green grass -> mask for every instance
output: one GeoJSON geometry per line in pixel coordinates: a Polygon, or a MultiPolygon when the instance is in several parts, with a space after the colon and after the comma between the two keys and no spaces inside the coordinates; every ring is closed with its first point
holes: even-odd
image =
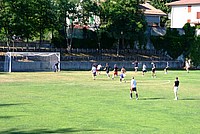
{"type": "Polygon", "coordinates": [[[186,73],[186,71],[171,71],[166,75],[161,71],[157,71],[157,78],[151,78],[151,74],[149,71],[143,78],[140,72],[136,73],[129,71],[126,77],[127,83],[120,83],[118,78],[112,80],[106,77],[104,72],[93,81],[90,71],[64,71],[57,73],[50,72],[20,73],[0,73],[0,134],[20,134],[43,133],[93,133],[98,134],[102,133],[107,134],[109,133],[114,134],[118,133],[131,134],[137,134],[141,133],[146,134],[198,134],[200,129],[200,71],[191,71],[190,73],[186,73]],[[130,78],[134,75],[138,83],[139,101],[129,99],[130,78]],[[178,76],[180,81],[179,94],[179,100],[175,101],[172,87],[176,76],[178,76]]]}

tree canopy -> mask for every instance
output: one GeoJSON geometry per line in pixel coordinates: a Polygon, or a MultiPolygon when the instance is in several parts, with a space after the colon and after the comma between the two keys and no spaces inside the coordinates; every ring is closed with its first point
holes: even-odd
{"type": "MultiPolygon", "coordinates": [[[[146,40],[145,32],[147,27],[147,25],[143,11],[138,8],[140,3],[144,2],[144,0],[107,0],[103,2],[99,0],[0,0],[0,40],[9,43],[12,39],[13,35],[19,36],[23,41],[29,42],[29,40],[40,39],[40,43],[45,37],[45,33],[51,33],[51,39],[54,44],[58,44],[57,47],[72,47],[72,36],[74,25],[73,21],[78,20],[78,25],[89,25],[94,31],[87,32],[87,28],[83,28],[84,41],[77,41],[83,43],[88,44],[92,41],[91,45],[87,45],[85,46],[97,47],[97,43],[100,43],[102,47],[110,48],[114,46],[113,44],[119,44],[123,48],[128,46],[133,47],[136,45],[140,48],[145,48],[146,40]],[[98,23],[90,21],[90,18],[100,18],[98,23]],[[70,37],[67,31],[70,27],[72,31],[70,37]],[[67,21],[68,18],[70,21],[70,25],[67,21]]],[[[196,39],[194,33],[195,28],[191,27],[187,23],[183,28],[186,34],[181,36],[174,30],[168,29],[167,34],[163,37],[156,39],[152,37],[152,41],[157,49],[167,51],[168,55],[175,59],[182,53],[186,56],[190,56],[193,57],[198,56],[199,46],[197,45],[195,50],[191,48],[193,44],[198,44],[199,40],[196,39]],[[176,51],[178,49],[181,51],[176,51]]],[[[155,7],[162,10],[166,13],[170,13],[170,8],[164,4],[175,1],[176,0],[151,0],[150,3],[155,7]]],[[[166,16],[162,18],[163,27],[169,21],[166,16]]]]}
{"type": "Polygon", "coordinates": [[[139,9],[139,4],[137,0],[125,0],[127,1],[121,0],[113,0],[111,1],[106,1],[106,3],[102,4],[101,9],[102,29],[103,29],[109,32],[112,37],[117,39],[121,38],[125,39],[128,43],[129,44],[134,43],[134,41],[138,41],[140,45],[144,45],[144,43],[142,41],[142,40],[146,39],[144,38],[141,40],[140,37],[144,37],[144,31],[145,33],[146,27],[146,23],[144,15],[139,9]]]}
{"type": "Polygon", "coordinates": [[[69,18],[72,22],[77,18],[80,24],[88,24],[89,18],[95,15],[99,17],[101,22],[98,28],[99,31],[106,31],[111,38],[117,40],[123,36],[124,40],[131,42],[137,41],[141,44],[144,44],[141,37],[144,33],[146,28],[146,24],[144,16],[142,12],[138,8],[139,0],[108,0],[105,2],[101,2],[90,0],[75,1],[71,0],[8,0],[0,0],[0,7],[1,11],[0,18],[1,31],[9,40],[13,35],[20,36],[24,40],[28,41],[36,38],[40,38],[40,42],[44,37],[45,32],[60,33],[61,29],[64,33],[62,36],[66,37],[65,32],[66,34],[67,23],[66,19],[69,18]]]}

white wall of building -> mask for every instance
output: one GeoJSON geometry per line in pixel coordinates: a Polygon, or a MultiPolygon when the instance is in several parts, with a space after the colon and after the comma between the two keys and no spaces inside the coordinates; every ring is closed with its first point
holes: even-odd
{"type": "Polygon", "coordinates": [[[193,22],[197,22],[199,21],[200,23],[200,19],[197,19],[197,12],[200,12],[200,5],[191,5],[191,12],[188,12],[188,5],[181,5],[179,6],[172,6],[171,15],[171,28],[182,28],[186,22],[190,19],[192,23],[193,22]]]}

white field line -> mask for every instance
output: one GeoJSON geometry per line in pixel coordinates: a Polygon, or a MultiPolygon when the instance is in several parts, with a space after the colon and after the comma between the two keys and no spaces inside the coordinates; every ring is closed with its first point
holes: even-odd
{"type": "Polygon", "coordinates": [[[161,82],[157,81],[155,82],[157,83],[153,83],[156,81],[150,81],[146,80],[148,81],[137,81],[138,85],[152,85],[150,86],[159,85],[165,85],[170,83],[172,81],[168,80],[165,80],[161,82]]]}

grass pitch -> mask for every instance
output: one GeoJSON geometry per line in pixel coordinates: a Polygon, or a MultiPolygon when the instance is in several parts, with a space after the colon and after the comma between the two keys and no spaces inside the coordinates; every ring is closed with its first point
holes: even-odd
{"type": "Polygon", "coordinates": [[[0,73],[0,134],[17,134],[50,133],[93,133],[98,134],[102,133],[107,134],[114,134],[118,133],[123,134],[139,133],[146,134],[175,134],[187,134],[185,133],[195,134],[199,133],[200,127],[200,71],[191,71],[188,73],[185,71],[169,71],[168,75],[161,71],[157,71],[157,78],[151,78],[151,74],[149,71],[143,77],[141,72],[134,72],[128,71],[126,75],[126,82],[119,83],[119,77],[117,77],[113,80],[105,76],[105,72],[101,72],[101,75],[97,76],[96,80],[92,79],[91,71],[65,71],[56,73],[51,72],[19,73],[0,73]],[[134,75],[137,82],[137,87],[139,94],[139,100],[130,100],[129,98],[130,80],[134,75]],[[178,94],[179,100],[175,102],[173,91],[173,83],[177,75],[179,77],[180,85],[178,94]]]}

